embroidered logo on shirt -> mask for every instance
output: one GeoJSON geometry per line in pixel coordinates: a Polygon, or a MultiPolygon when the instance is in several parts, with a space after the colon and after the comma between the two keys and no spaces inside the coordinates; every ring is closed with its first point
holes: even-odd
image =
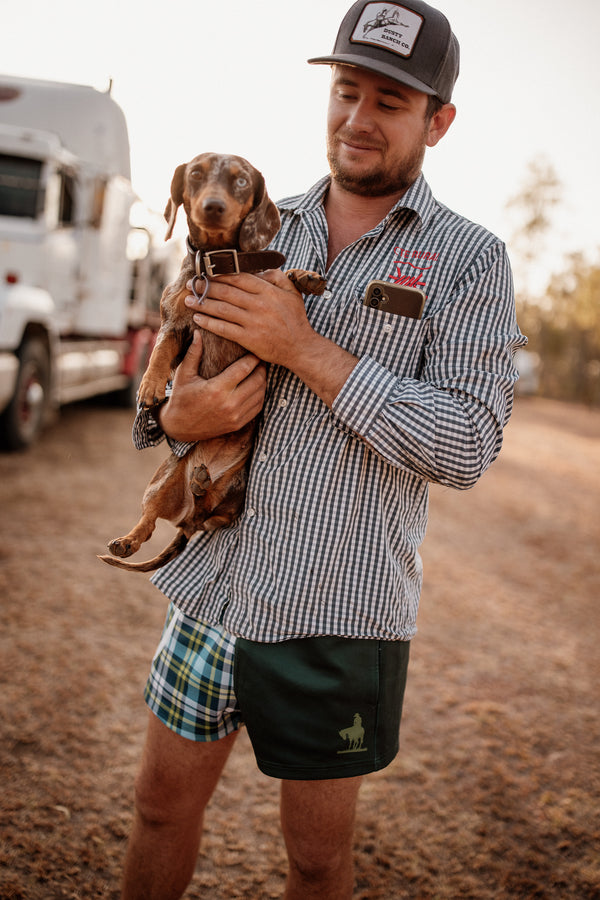
{"type": "Polygon", "coordinates": [[[393,263],[395,270],[388,277],[394,283],[424,290],[426,286],[427,275],[434,265],[440,259],[438,252],[411,250],[395,247],[396,258],[393,263]]]}
{"type": "Polygon", "coordinates": [[[359,752],[365,752],[368,748],[363,746],[364,737],[365,731],[362,725],[362,719],[359,713],[355,713],[353,725],[349,727],[339,730],[339,736],[349,744],[346,749],[337,751],[338,755],[359,752]]]}

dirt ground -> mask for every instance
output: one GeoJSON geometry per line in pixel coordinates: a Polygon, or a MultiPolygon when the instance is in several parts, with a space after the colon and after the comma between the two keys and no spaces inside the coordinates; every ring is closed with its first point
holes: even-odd
{"type": "MultiPolygon", "coordinates": [[[[425,582],[417,637],[413,643],[399,757],[389,768],[366,779],[361,794],[356,835],[357,883],[355,897],[364,900],[421,900],[600,897],[600,731],[598,717],[600,563],[600,412],[533,399],[518,399],[501,458],[470,493],[432,488],[430,529],[424,548],[425,582]]],[[[0,455],[0,596],[3,602],[0,647],[0,900],[117,899],[120,869],[131,818],[133,778],[147,720],[141,692],[165,612],[165,600],[142,575],[111,570],[94,558],[111,538],[126,531],[135,520],[144,485],[164,451],[135,452],[130,443],[131,413],[91,403],[66,408],[38,446],[23,456],[0,455]]],[[[188,898],[267,900],[281,896],[286,864],[278,826],[278,784],[257,771],[245,733],[241,734],[210,807],[205,840],[188,898]]],[[[171,531],[165,525],[152,547],[162,546],[171,531]]]]}

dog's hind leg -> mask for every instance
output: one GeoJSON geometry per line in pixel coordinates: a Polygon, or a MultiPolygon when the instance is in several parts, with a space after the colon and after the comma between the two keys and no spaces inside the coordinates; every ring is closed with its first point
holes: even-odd
{"type": "Polygon", "coordinates": [[[140,546],[150,538],[156,526],[156,517],[150,516],[144,514],[134,528],[126,535],[122,537],[114,539],[108,543],[108,549],[113,556],[124,558],[131,556],[139,550],[140,546]]]}
{"type": "Polygon", "coordinates": [[[142,500],[142,515],[136,525],[127,535],[114,539],[108,544],[108,548],[113,556],[124,558],[132,555],[138,551],[141,545],[149,539],[154,531],[159,517],[178,525],[191,507],[185,486],[187,464],[185,458],[179,459],[172,453],[159,467],[147,487],[142,500]]]}

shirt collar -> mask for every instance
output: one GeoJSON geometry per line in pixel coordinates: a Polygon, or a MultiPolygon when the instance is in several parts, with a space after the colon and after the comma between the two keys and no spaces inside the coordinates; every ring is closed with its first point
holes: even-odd
{"type": "MultiPolygon", "coordinates": [[[[401,214],[407,209],[414,211],[420,219],[423,227],[427,225],[433,214],[436,203],[430,188],[424,177],[421,173],[416,180],[394,206],[385,218],[386,221],[401,214]]],[[[287,210],[299,214],[312,212],[322,206],[330,183],[330,176],[324,176],[303,195],[284,199],[277,204],[280,209],[287,210]]]]}

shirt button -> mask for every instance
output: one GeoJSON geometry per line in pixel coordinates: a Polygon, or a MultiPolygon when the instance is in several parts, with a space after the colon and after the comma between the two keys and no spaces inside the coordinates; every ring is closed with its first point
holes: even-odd
{"type": "Polygon", "coordinates": [[[263,452],[261,452],[258,457],[259,462],[265,462],[267,459],[267,454],[263,452]]]}
{"type": "Polygon", "coordinates": [[[383,326],[383,331],[386,333],[390,333],[392,330],[392,325],[388,323],[383,326]]]}
{"type": "Polygon", "coordinates": [[[256,514],[256,510],[251,507],[246,510],[246,516],[249,518],[253,518],[256,514]]]}
{"type": "Polygon", "coordinates": [[[330,300],[332,297],[332,292],[329,290],[325,290],[322,295],[325,300],[330,300]]]}
{"type": "Polygon", "coordinates": [[[279,407],[284,408],[286,407],[288,402],[286,398],[281,398],[278,404],[279,407]]]}

